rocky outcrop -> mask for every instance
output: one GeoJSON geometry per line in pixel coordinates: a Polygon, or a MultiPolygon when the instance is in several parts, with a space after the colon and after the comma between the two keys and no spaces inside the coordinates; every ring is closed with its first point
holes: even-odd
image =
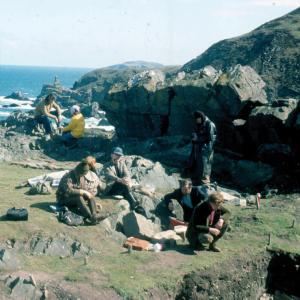
{"type": "Polygon", "coordinates": [[[300,73],[299,69],[300,59],[300,42],[299,38],[300,14],[300,8],[282,17],[269,22],[261,26],[247,34],[234,38],[221,41],[213,45],[203,53],[183,66],[182,70],[188,72],[202,68],[207,65],[211,65],[218,69],[226,70],[237,64],[249,65],[258,73],[267,84],[269,94],[272,98],[281,97],[299,97],[300,93],[300,73]]]}
{"type": "Polygon", "coordinates": [[[14,92],[11,94],[5,97],[5,99],[9,99],[22,100],[30,100],[29,98],[25,96],[22,92],[18,91],[14,92]]]}

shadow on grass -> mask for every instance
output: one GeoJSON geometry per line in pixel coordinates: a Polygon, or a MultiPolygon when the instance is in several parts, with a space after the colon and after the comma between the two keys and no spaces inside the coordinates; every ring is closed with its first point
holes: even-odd
{"type": "Polygon", "coordinates": [[[47,212],[53,213],[53,212],[49,206],[51,205],[56,206],[57,206],[57,203],[55,202],[37,202],[39,203],[34,203],[29,207],[36,208],[43,210],[47,212]]]}

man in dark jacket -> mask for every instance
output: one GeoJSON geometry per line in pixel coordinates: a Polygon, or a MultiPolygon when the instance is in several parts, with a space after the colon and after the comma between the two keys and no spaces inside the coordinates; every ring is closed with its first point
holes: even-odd
{"type": "Polygon", "coordinates": [[[203,200],[202,195],[201,195],[196,187],[192,187],[192,182],[189,180],[184,180],[180,182],[180,188],[173,191],[172,193],[165,195],[164,200],[164,202],[167,208],[172,212],[174,211],[174,205],[173,200],[177,201],[179,203],[183,210],[183,220],[188,223],[192,215],[193,211],[197,204],[201,202],[203,200]]]}
{"type": "Polygon", "coordinates": [[[208,184],[210,183],[211,167],[213,159],[213,147],[216,140],[216,128],[214,123],[205,116],[203,112],[199,111],[194,111],[194,117],[196,124],[195,131],[192,136],[192,149],[189,160],[188,166],[188,170],[190,173],[193,185],[198,186],[196,185],[208,184]]]}
{"type": "Polygon", "coordinates": [[[223,236],[226,231],[228,225],[228,221],[230,216],[230,212],[222,206],[224,199],[221,193],[215,192],[210,195],[207,200],[197,205],[190,220],[186,234],[186,236],[192,248],[197,249],[204,249],[204,244],[209,244],[209,250],[216,252],[222,251],[216,247],[216,242],[223,236]]]}

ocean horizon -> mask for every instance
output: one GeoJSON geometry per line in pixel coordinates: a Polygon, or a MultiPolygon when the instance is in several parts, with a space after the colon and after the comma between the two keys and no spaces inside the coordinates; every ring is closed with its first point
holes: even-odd
{"type": "MultiPolygon", "coordinates": [[[[25,106],[13,107],[7,107],[7,105],[15,103],[12,101],[7,101],[3,97],[8,96],[14,92],[18,91],[23,93],[25,97],[34,100],[40,93],[44,84],[53,84],[55,76],[59,79],[60,83],[65,87],[71,88],[76,80],[79,80],[81,76],[94,69],[88,68],[53,67],[35,66],[0,65],[0,121],[6,119],[12,111],[18,110],[21,111],[26,111],[30,110],[30,103],[24,103],[25,106]]],[[[16,103],[21,103],[17,101],[16,103]]]]}
{"type": "Polygon", "coordinates": [[[52,84],[54,80],[55,76],[57,76],[62,85],[66,87],[72,87],[75,81],[85,74],[94,69],[90,68],[83,68],[40,66],[29,66],[7,65],[0,65],[0,96],[7,96],[14,92],[19,91],[23,93],[26,97],[33,98],[37,97],[39,95],[43,85],[46,84],[52,84]]]}

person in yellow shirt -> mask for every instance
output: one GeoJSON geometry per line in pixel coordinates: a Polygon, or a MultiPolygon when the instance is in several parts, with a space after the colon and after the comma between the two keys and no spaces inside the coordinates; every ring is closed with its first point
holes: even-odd
{"type": "Polygon", "coordinates": [[[73,105],[70,110],[71,110],[72,117],[70,123],[65,127],[61,129],[62,131],[62,141],[66,147],[73,148],[77,146],[78,139],[82,137],[84,133],[85,123],[84,117],[83,116],[80,111],[80,107],[77,105],[73,105]]]}

